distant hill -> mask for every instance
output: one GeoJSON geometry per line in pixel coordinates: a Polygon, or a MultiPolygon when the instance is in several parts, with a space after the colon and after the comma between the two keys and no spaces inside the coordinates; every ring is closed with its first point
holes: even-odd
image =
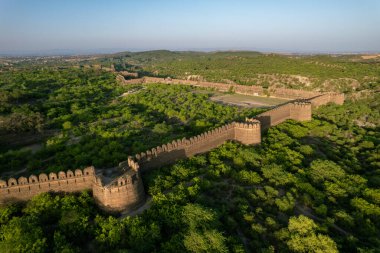
{"type": "Polygon", "coordinates": [[[208,81],[224,82],[250,85],[254,84],[263,86],[274,85],[278,87],[284,87],[311,90],[326,91],[339,91],[348,92],[369,89],[377,89],[380,85],[380,57],[369,55],[348,55],[344,54],[336,55],[314,55],[263,53],[251,51],[227,51],[205,52],[181,51],[156,50],[141,52],[123,52],[101,56],[95,61],[99,64],[113,64],[117,70],[139,71],[142,75],[147,75],[185,79],[194,75],[208,81]]]}

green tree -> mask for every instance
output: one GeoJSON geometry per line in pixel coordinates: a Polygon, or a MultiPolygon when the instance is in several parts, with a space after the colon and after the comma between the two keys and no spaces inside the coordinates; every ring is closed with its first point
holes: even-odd
{"type": "Polygon", "coordinates": [[[45,252],[47,248],[47,239],[44,235],[42,230],[35,221],[35,220],[30,217],[15,217],[10,220],[8,224],[1,226],[0,235],[0,252],[8,252],[27,253],[31,252],[36,253],[41,252],[45,252]]]}
{"type": "Polygon", "coordinates": [[[316,229],[319,227],[315,224],[313,220],[302,215],[296,217],[290,217],[288,227],[289,236],[286,243],[291,251],[298,252],[310,252],[321,253],[319,252],[333,253],[338,252],[337,246],[335,242],[331,238],[326,235],[316,233],[316,229]]]}
{"type": "Polygon", "coordinates": [[[195,253],[204,252],[229,252],[225,242],[226,238],[219,232],[215,230],[207,230],[202,232],[191,231],[185,235],[184,240],[184,244],[186,248],[189,252],[197,252],[195,253]]]}

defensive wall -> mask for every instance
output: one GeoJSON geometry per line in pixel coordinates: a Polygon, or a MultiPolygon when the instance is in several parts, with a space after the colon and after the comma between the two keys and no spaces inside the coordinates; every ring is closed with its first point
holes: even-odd
{"type": "Polygon", "coordinates": [[[172,163],[178,159],[182,159],[206,152],[221,145],[228,140],[235,140],[247,145],[251,145],[260,144],[261,140],[261,135],[260,122],[256,120],[253,120],[249,122],[241,123],[233,122],[215,129],[187,139],[185,138],[174,141],[141,153],[129,158],[128,160],[138,164],[138,168],[142,171],[153,168],[155,168],[172,163]]]}
{"type": "MultiPolygon", "coordinates": [[[[0,204],[17,201],[25,201],[40,193],[52,191],[57,192],[73,192],[91,189],[95,200],[102,209],[117,211],[134,209],[145,202],[145,194],[141,176],[141,172],[175,162],[176,160],[189,157],[206,152],[221,145],[227,140],[234,140],[246,145],[255,145],[261,143],[261,131],[290,119],[301,121],[311,120],[312,108],[331,102],[341,105],[344,101],[344,94],[329,93],[317,94],[307,93],[308,99],[299,99],[285,103],[249,119],[242,123],[233,122],[215,129],[187,139],[185,138],[168,143],[135,155],[128,157],[127,161],[121,162],[119,166],[123,173],[109,183],[105,183],[101,175],[97,175],[93,166],[80,170],[46,174],[32,175],[28,177],[12,178],[6,181],[0,179],[0,204]]],[[[142,78],[124,81],[129,84],[162,82],[172,84],[187,84],[205,87],[204,84],[222,91],[229,91],[231,85],[182,80],[142,78]]],[[[260,87],[246,88],[251,86],[233,85],[234,91],[247,92],[243,94],[260,93],[260,87]]],[[[303,96],[304,94],[297,91],[294,96],[303,96]]]]}
{"type": "Polygon", "coordinates": [[[246,85],[230,84],[199,81],[176,79],[169,78],[147,77],[126,80],[122,75],[118,75],[117,80],[126,85],[131,84],[156,83],[189,85],[206,88],[213,88],[218,91],[225,92],[231,91],[240,94],[258,96],[266,96],[289,99],[291,100],[298,99],[308,99],[315,98],[315,100],[311,101],[313,105],[316,104],[317,106],[331,102],[339,104],[343,104],[344,100],[344,94],[338,93],[328,92],[308,91],[293,89],[270,87],[266,89],[260,86],[250,85],[246,85]]]}
{"type": "Polygon", "coordinates": [[[258,115],[252,119],[245,119],[249,122],[253,120],[259,120],[261,124],[261,130],[265,130],[272,126],[279,124],[289,119],[300,121],[306,121],[311,120],[312,109],[311,111],[312,103],[307,100],[297,100],[295,101],[289,102],[274,108],[258,115]]]}
{"type": "Polygon", "coordinates": [[[120,169],[126,171],[121,176],[116,178],[108,184],[104,184],[101,175],[96,175],[94,167],[89,167],[82,170],[78,169],[73,172],[71,171],[47,174],[43,173],[38,176],[32,175],[29,178],[21,177],[17,179],[11,177],[8,181],[0,180],[0,203],[4,204],[8,202],[25,201],[42,192],[74,192],[88,189],[92,190],[95,199],[99,206],[105,209],[118,211],[132,209],[144,202],[145,198],[144,187],[141,178],[141,172],[148,169],[159,167],[163,165],[172,163],[177,160],[193,156],[193,155],[206,152],[222,144],[228,140],[235,140],[247,145],[254,144],[258,144],[261,142],[260,121],[251,121],[244,123],[238,123],[234,122],[190,138],[186,139],[177,140],[138,154],[133,157],[129,157],[127,161],[119,164],[120,169]]]}
{"type": "Polygon", "coordinates": [[[27,200],[36,195],[43,192],[54,191],[61,191],[70,192],[81,191],[87,189],[92,189],[93,179],[95,175],[95,171],[94,167],[89,167],[82,170],[78,169],[74,171],[69,170],[65,172],[61,171],[57,173],[51,173],[47,174],[43,173],[37,176],[36,175],[32,175],[27,178],[25,177],[21,177],[16,180],[15,178],[11,178],[6,181],[0,179],[0,203],[11,201],[27,200]]]}

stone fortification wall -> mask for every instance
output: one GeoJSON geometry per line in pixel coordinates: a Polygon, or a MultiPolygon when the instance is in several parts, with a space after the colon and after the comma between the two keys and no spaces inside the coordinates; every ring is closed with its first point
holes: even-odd
{"type": "Polygon", "coordinates": [[[122,75],[118,75],[117,79],[126,85],[131,84],[153,83],[174,84],[190,85],[200,87],[209,88],[213,88],[218,91],[225,92],[232,91],[239,94],[265,96],[269,95],[269,96],[288,99],[309,99],[319,97],[319,96],[329,94],[327,100],[331,99],[330,102],[336,102],[340,104],[344,102],[344,95],[339,93],[331,93],[333,92],[326,93],[314,91],[308,91],[293,89],[270,87],[266,89],[260,86],[231,84],[209,82],[177,79],[166,78],[150,77],[146,77],[134,79],[127,80],[126,81],[122,75]]]}
{"type": "Polygon", "coordinates": [[[92,188],[94,197],[97,204],[102,208],[108,210],[118,211],[125,210],[131,210],[137,207],[142,204],[145,200],[145,195],[143,183],[139,172],[133,169],[129,169],[126,173],[119,177],[115,179],[110,183],[104,186],[101,180],[99,179],[95,181],[92,188]]]}
{"type": "Polygon", "coordinates": [[[32,175],[27,178],[25,177],[21,177],[17,179],[11,177],[8,181],[0,180],[0,203],[19,201],[27,200],[40,193],[44,192],[53,191],[57,192],[61,191],[66,192],[70,192],[81,191],[87,189],[92,189],[92,185],[95,178],[95,171],[94,167],[89,167],[82,170],[78,169],[73,172],[70,170],[66,172],[61,171],[58,173],[49,173],[49,175],[43,173],[38,176],[32,175]]]}
{"type": "Polygon", "coordinates": [[[117,76],[117,80],[121,81],[124,84],[131,84],[152,83],[175,84],[189,85],[206,88],[213,88],[219,91],[225,92],[232,91],[239,94],[254,95],[264,95],[264,89],[260,86],[252,86],[233,84],[229,84],[219,83],[200,81],[186,80],[178,79],[164,78],[150,77],[146,77],[135,79],[125,80],[122,75],[117,76]]]}
{"type": "Polygon", "coordinates": [[[255,86],[232,84],[217,83],[201,81],[197,81],[177,79],[166,78],[150,77],[146,77],[128,80],[125,80],[123,76],[119,75],[118,74],[117,79],[126,85],[131,84],[156,83],[171,84],[176,84],[189,85],[206,88],[213,88],[218,91],[225,92],[232,91],[238,94],[261,96],[269,96],[288,99],[294,100],[295,99],[308,99],[312,103],[313,107],[317,107],[321,105],[326,104],[330,102],[338,104],[343,104],[344,100],[344,94],[338,93],[328,92],[324,93],[315,91],[308,91],[292,89],[282,88],[269,87],[268,89],[265,89],[260,86],[255,86]]]}
{"type": "Polygon", "coordinates": [[[308,100],[299,100],[291,103],[290,104],[290,118],[294,120],[301,121],[308,121],[312,119],[312,103],[308,100]]]}
{"type": "Polygon", "coordinates": [[[268,129],[269,127],[277,125],[287,120],[287,119],[291,119],[299,121],[306,121],[311,120],[311,103],[307,100],[299,100],[283,104],[263,113],[259,114],[255,118],[251,119],[247,118],[246,121],[249,122],[256,120],[260,121],[261,125],[261,129],[264,130],[268,129]]]}
{"type": "Polygon", "coordinates": [[[142,171],[153,168],[159,167],[166,164],[172,163],[177,160],[193,156],[193,155],[206,152],[222,144],[228,140],[237,140],[246,145],[255,144],[259,144],[261,141],[260,121],[252,121],[245,123],[238,123],[234,122],[191,138],[189,139],[184,138],[180,140],[177,140],[138,154],[134,157],[130,158],[128,164],[136,167],[142,171]]]}
{"type": "MultiPolygon", "coordinates": [[[[288,119],[303,121],[311,119],[311,108],[331,102],[342,105],[344,101],[344,94],[305,92],[287,89],[271,89],[272,95],[289,98],[299,98],[308,97],[309,99],[292,101],[276,107],[251,119],[247,119],[245,123],[238,123],[234,122],[191,138],[178,140],[157,147],[128,158],[128,160],[119,164],[124,173],[108,184],[104,184],[100,176],[95,175],[95,170],[92,166],[82,170],[45,174],[33,175],[28,178],[21,177],[17,180],[12,178],[7,181],[0,180],[0,204],[15,201],[25,201],[42,192],[55,191],[71,192],[92,189],[95,200],[104,209],[117,211],[133,209],[145,201],[144,187],[141,178],[141,171],[161,166],[183,158],[206,152],[222,144],[228,140],[235,140],[247,145],[261,143],[261,131],[278,124],[288,119]]],[[[159,83],[182,84],[213,88],[222,91],[228,91],[232,90],[238,93],[254,95],[263,95],[263,88],[256,86],[247,86],[232,84],[224,84],[186,80],[154,78],[148,77],[137,79],[125,80],[123,76],[117,76],[118,80],[126,84],[159,83]]]]}
{"type": "Polygon", "coordinates": [[[262,125],[261,126],[262,130],[267,130],[270,126],[274,126],[288,119],[290,119],[290,105],[288,104],[284,104],[286,105],[279,106],[258,115],[254,118],[260,121],[262,125]]]}
{"type": "Polygon", "coordinates": [[[342,105],[344,102],[345,98],[344,94],[340,93],[324,93],[326,94],[319,95],[309,99],[309,100],[312,104],[312,106],[316,108],[322,105],[329,103],[334,103],[340,105],[342,105]]]}
{"type": "Polygon", "coordinates": [[[145,199],[144,187],[141,178],[140,172],[144,169],[148,169],[157,167],[174,162],[179,159],[190,157],[197,154],[206,152],[222,144],[228,140],[236,140],[246,144],[259,144],[261,140],[260,125],[259,121],[244,123],[231,123],[213,130],[188,139],[177,140],[172,142],[147,151],[130,158],[125,162],[120,163],[120,168],[125,169],[125,173],[108,184],[103,184],[102,177],[95,175],[95,169],[91,167],[81,170],[63,172],[46,174],[40,174],[38,177],[33,175],[28,178],[21,177],[17,180],[12,178],[7,181],[0,180],[0,204],[15,201],[23,201],[28,200],[39,193],[52,191],[59,192],[70,192],[81,191],[87,189],[92,189],[94,197],[99,206],[107,210],[112,210],[116,211],[133,209],[143,203],[145,199]]]}
{"type": "Polygon", "coordinates": [[[307,91],[294,89],[280,88],[269,87],[268,90],[270,96],[278,97],[278,98],[297,99],[305,99],[317,96],[322,94],[321,92],[311,91],[307,91]]]}

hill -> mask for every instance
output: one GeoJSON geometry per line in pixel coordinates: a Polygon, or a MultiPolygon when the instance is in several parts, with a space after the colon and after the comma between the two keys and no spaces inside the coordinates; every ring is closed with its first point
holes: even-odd
{"type": "Polygon", "coordinates": [[[310,90],[337,90],[346,92],[348,98],[343,106],[328,104],[317,109],[309,122],[287,121],[263,133],[261,146],[244,146],[234,142],[228,142],[210,152],[144,173],[142,179],[150,199],[145,206],[130,215],[103,212],[96,206],[89,191],[76,194],[48,193],[37,196],[28,202],[9,205],[0,208],[0,252],[226,252],[376,252],[380,247],[380,166],[379,153],[380,143],[379,126],[380,122],[379,63],[376,58],[367,59],[354,55],[329,56],[315,55],[310,56],[266,54],[251,52],[215,52],[211,53],[155,51],[138,53],[124,52],[119,54],[78,57],[6,59],[0,67],[0,171],[2,179],[35,173],[81,168],[94,164],[106,177],[118,172],[117,164],[132,155],[179,138],[193,136],[235,120],[240,121],[266,110],[265,108],[249,108],[216,103],[210,99],[214,90],[182,85],[142,84],[123,86],[116,82],[116,70],[138,71],[142,75],[201,78],[205,80],[302,88],[310,90]]]}

